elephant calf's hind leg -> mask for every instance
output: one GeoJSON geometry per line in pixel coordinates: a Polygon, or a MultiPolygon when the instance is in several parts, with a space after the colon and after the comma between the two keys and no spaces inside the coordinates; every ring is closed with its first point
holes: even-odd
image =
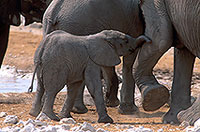
{"type": "Polygon", "coordinates": [[[29,113],[31,116],[37,117],[41,110],[42,106],[42,98],[44,94],[44,89],[43,85],[38,81],[40,81],[38,78],[37,89],[34,101],[32,105],[32,107],[29,113]]]}

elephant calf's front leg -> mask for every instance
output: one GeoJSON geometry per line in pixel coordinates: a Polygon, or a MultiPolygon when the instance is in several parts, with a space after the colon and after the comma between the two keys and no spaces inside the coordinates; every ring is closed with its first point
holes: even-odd
{"type": "Polygon", "coordinates": [[[108,116],[105,105],[103,95],[101,80],[100,75],[100,68],[95,64],[93,63],[87,67],[85,71],[85,82],[92,97],[95,103],[99,117],[98,122],[101,123],[111,123],[113,122],[112,118],[108,116]]]}
{"type": "Polygon", "coordinates": [[[118,112],[122,114],[133,114],[139,110],[135,104],[134,98],[135,90],[135,81],[132,74],[132,70],[133,64],[135,60],[137,53],[136,51],[135,53],[133,53],[128,56],[124,56],[123,59],[123,76],[122,87],[120,93],[120,104],[118,112]]]}
{"type": "Polygon", "coordinates": [[[82,114],[89,112],[88,111],[87,107],[84,105],[83,97],[85,88],[85,83],[82,83],[80,87],[79,85],[79,90],[76,92],[78,92],[75,100],[74,105],[72,109],[72,111],[73,113],[82,114]]]}
{"type": "Polygon", "coordinates": [[[82,86],[84,85],[83,81],[79,81],[81,82],[75,82],[77,83],[70,84],[66,87],[68,87],[67,94],[67,96],[62,109],[60,113],[59,114],[60,118],[67,118],[72,117],[70,114],[71,111],[74,104],[75,100],[77,96],[77,93],[81,91],[78,90],[82,90],[82,86]]]}

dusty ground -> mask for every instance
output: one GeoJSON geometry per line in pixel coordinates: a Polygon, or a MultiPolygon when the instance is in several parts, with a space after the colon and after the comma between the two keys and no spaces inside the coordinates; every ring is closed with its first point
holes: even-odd
{"type": "MultiPolygon", "coordinates": [[[[184,129],[179,126],[162,124],[161,119],[164,113],[168,111],[168,106],[166,105],[154,113],[144,112],[141,107],[140,110],[141,112],[135,115],[130,116],[124,115],[119,115],[116,108],[108,108],[108,114],[114,119],[115,123],[110,125],[109,127],[105,127],[101,124],[96,123],[97,119],[97,115],[95,111],[95,106],[88,106],[89,112],[86,114],[81,115],[75,114],[72,115],[77,122],[84,122],[86,121],[95,125],[101,126],[101,127],[111,131],[118,131],[115,124],[124,124],[138,126],[142,126],[153,129],[153,130],[157,130],[161,128],[167,131],[181,131],[184,129]]],[[[28,71],[33,71],[33,58],[34,52],[43,36],[34,34],[27,32],[11,31],[9,42],[8,50],[4,61],[4,65],[9,65],[17,67],[17,69],[28,71]]],[[[6,112],[10,115],[17,115],[20,119],[25,121],[29,118],[33,119],[28,113],[30,109],[31,105],[31,101],[34,94],[21,93],[23,94],[0,94],[0,112],[6,112]]],[[[163,76],[167,75],[172,74],[173,62],[173,52],[171,51],[161,59],[155,69],[157,73],[162,73],[163,76]]],[[[54,109],[58,113],[61,108],[64,96],[62,95],[66,93],[61,93],[57,98],[54,109]]],[[[194,68],[195,74],[194,79],[198,81],[198,74],[200,70],[198,70],[199,65],[199,61],[197,61],[194,68]]],[[[0,128],[8,125],[2,123],[4,118],[0,118],[0,128]]],[[[59,124],[53,121],[49,124],[59,124]]],[[[199,88],[196,88],[196,93],[197,93],[199,88]]],[[[119,65],[118,69],[119,71],[121,67],[119,65]]]]}

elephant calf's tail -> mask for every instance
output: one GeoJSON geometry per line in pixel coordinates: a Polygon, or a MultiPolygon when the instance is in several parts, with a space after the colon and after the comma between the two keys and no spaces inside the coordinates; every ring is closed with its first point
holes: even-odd
{"type": "Polygon", "coordinates": [[[33,86],[35,74],[36,74],[37,70],[39,64],[38,63],[35,67],[33,74],[32,81],[31,80],[31,85],[28,89],[28,93],[31,93],[33,90],[33,86]]]}
{"type": "Polygon", "coordinates": [[[41,59],[42,56],[47,42],[45,41],[48,40],[49,36],[48,38],[49,35],[47,35],[40,43],[39,47],[36,51],[36,53],[38,49],[38,54],[37,52],[35,56],[35,60],[38,60],[36,61],[35,62],[35,68],[33,74],[31,85],[28,90],[28,94],[29,93],[33,91],[33,84],[35,75],[37,71],[39,64],[40,66],[42,62],[41,59]]]}

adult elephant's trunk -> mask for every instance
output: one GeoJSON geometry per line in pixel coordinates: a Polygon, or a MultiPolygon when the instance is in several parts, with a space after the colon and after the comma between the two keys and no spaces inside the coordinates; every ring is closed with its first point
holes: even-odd
{"type": "Polygon", "coordinates": [[[158,83],[153,74],[152,71],[154,67],[162,55],[171,47],[173,38],[172,35],[172,26],[169,18],[164,0],[147,0],[143,2],[141,2],[141,9],[142,9],[146,25],[145,34],[147,36],[152,40],[152,44],[145,44],[140,50],[136,59],[136,61],[134,65],[134,75],[136,83],[142,93],[143,99],[143,106],[144,110],[148,111],[152,111],[156,110],[166,103],[168,101],[169,95],[168,89],[164,86],[158,83]]]}

